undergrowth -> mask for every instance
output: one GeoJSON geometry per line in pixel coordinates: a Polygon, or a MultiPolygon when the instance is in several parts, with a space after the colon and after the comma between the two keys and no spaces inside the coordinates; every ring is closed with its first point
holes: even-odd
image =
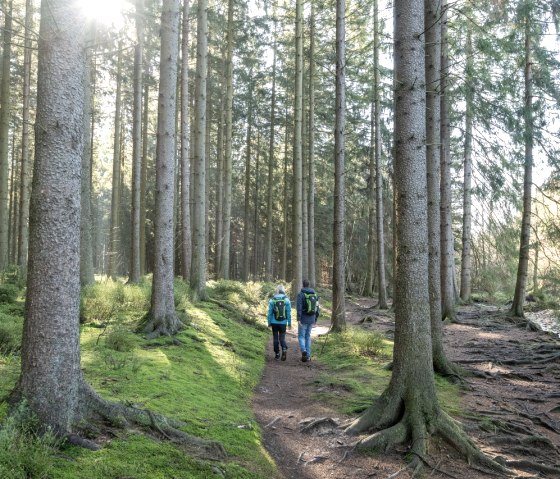
{"type": "MultiPolygon", "coordinates": [[[[317,388],[319,401],[330,405],[334,409],[346,414],[356,415],[362,412],[371,405],[374,398],[378,396],[386,389],[391,377],[391,373],[388,367],[392,359],[393,349],[393,342],[386,339],[381,333],[365,330],[358,326],[350,326],[345,332],[336,334],[332,333],[319,337],[314,346],[317,358],[327,366],[319,378],[317,388]]],[[[463,414],[459,401],[459,387],[442,378],[436,376],[436,383],[438,399],[443,409],[452,415],[457,416],[463,414]]]]}
{"type": "MultiPolygon", "coordinates": [[[[265,364],[264,348],[270,335],[265,329],[268,294],[275,288],[273,284],[222,282],[210,282],[210,296],[214,301],[193,303],[188,285],[180,281],[175,282],[175,300],[178,313],[184,315],[186,327],[174,338],[159,338],[148,342],[133,332],[136,324],[149,307],[150,295],[149,282],[138,285],[127,285],[120,281],[109,280],[84,288],[81,299],[81,366],[87,380],[104,398],[151,410],[185,422],[184,432],[221,442],[229,455],[226,461],[218,463],[193,458],[175,444],[156,439],[139,431],[110,430],[116,436],[102,442],[102,449],[96,452],[70,446],[55,454],[52,449],[46,449],[49,460],[48,476],[34,470],[21,477],[59,479],[97,479],[133,477],[137,479],[226,477],[244,479],[271,478],[278,477],[274,463],[262,445],[260,429],[253,415],[251,399],[265,364]],[[219,305],[222,301],[252,320],[251,325],[219,305]]],[[[10,354],[0,353],[0,398],[5,397],[14,386],[19,373],[20,362],[17,352],[10,354]]],[[[25,434],[19,447],[23,456],[32,457],[24,451],[33,446],[33,437],[25,434]]],[[[14,317],[3,315],[0,307],[0,327],[14,322],[14,317]]],[[[0,443],[0,462],[4,463],[2,454],[9,454],[8,442],[0,443]]],[[[7,407],[5,401],[0,403],[0,420],[6,417],[7,407]]],[[[1,471],[2,479],[20,478],[1,471]]]]}
{"type": "MultiPolygon", "coordinates": [[[[252,411],[253,392],[261,377],[265,362],[264,349],[271,336],[266,326],[267,301],[277,285],[226,281],[209,282],[209,301],[194,301],[187,283],[175,281],[175,305],[186,326],[174,339],[164,337],[148,341],[133,332],[138,321],[150,307],[150,282],[133,285],[108,280],[85,288],[81,300],[81,366],[87,381],[105,398],[139,408],[152,410],[185,422],[184,431],[193,435],[222,442],[229,458],[219,464],[192,458],[173,443],[152,437],[140,431],[112,429],[99,451],[95,452],[71,446],[55,454],[58,445],[49,436],[39,437],[23,426],[21,436],[14,436],[14,419],[4,422],[0,440],[0,465],[16,472],[0,471],[1,478],[97,479],[133,477],[137,479],[225,477],[239,479],[277,478],[279,474],[262,443],[261,433],[252,411]],[[13,453],[13,444],[17,444],[18,453],[13,453]],[[25,461],[33,461],[35,470],[25,461]]],[[[387,386],[391,373],[386,369],[392,355],[392,343],[379,334],[351,327],[345,334],[327,334],[314,342],[314,356],[324,364],[317,389],[320,401],[343,413],[356,414],[364,410],[387,386]]],[[[21,301],[0,305],[0,398],[5,398],[17,381],[20,366],[19,353],[23,309],[21,301]]],[[[457,391],[445,381],[437,379],[438,393],[445,409],[455,414],[460,412],[456,404],[457,391]]],[[[331,304],[329,292],[320,290],[321,321],[328,321],[331,304]]],[[[8,405],[0,400],[0,420],[5,419],[8,405]]]]}

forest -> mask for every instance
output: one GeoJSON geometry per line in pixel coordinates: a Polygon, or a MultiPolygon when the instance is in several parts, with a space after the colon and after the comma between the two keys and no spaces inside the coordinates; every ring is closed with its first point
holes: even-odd
{"type": "Polygon", "coordinates": [[[413,478],[560,477],[560,48],[560,0],[248,0],[0,0],[0,478],[128,478],[413,478]],[[310,342],[304,347],[305,309],[300,300],[309,283],[318,300],[310,342]],[[275,298],[285,289],[291,309],[280,318],[287,342],[278,351],[275,298]]]}

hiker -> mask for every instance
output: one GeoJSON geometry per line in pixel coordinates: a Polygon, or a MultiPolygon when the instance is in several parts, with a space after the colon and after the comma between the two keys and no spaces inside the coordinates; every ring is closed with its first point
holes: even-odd
{"type": "Polygon", "coordinates": [[[297,297],[297,309],[298,331],[298,340],[302,356],[300,361],[306,362],[311,360],[311,331],[319,316],[319,310],[318,297],[315,291],[311,288],[308,279],[303,279],[303,287],[297,297]]]}
{"type": "Polygon", "coordinates": [[[269,300],[268,317],[268,326],[272,328],[273,338],[273,344],[276,360],[280,359],[285,362],[287,353],[286,332],[286,328],[291,328],[291,304],[289,298],[286,296],[284,286],[280,284],[276,287],[275,295],[269,300]],[[280,346],[281,348],[281,356],[280,353],[280,346]]]}

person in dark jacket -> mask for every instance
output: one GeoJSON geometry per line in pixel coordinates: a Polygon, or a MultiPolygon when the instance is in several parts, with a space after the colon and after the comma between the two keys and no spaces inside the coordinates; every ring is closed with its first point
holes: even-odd
{"type": "Polygon", "coordinates": [[[306,362],[311,360],[311,331],[319,316],[319,311],[318,298],[314,290],[310,287],[308,279],[304,279],[302,288],[297,297],[297,309],[298,331],[298,340],[302,356],[301,361],[306,362]],[[308,310],[311,305],[311,311],[308,310]]]}
{"type": "Polygon", "coordinates": [[[273,336],[273,344],[276,360],[280,359],[285,362],[287,353],[286,332],[286,327],[291,328],[291,303],[285,292],[284,286],[280,284],[276,287],[275,295],[269,300],[268,317],[268,326],[272,328],[273,336]],[[280,356],[280,346],[282,351],[280,356]]]}

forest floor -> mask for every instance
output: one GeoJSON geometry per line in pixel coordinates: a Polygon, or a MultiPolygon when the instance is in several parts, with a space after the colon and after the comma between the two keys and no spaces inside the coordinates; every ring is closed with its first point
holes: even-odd
{"type": "MultiPolygon", "coordinates": [[[[480,449],[490,456],[507,462],[512,471],[511,477],[526,478],[559,478],[560,458],[560,342],[557,335],[529,330],[526,325],[514,324],[506,317],[507,310],[482,303],[459,307],[457,322],[444,326],[445,348],[449,358],[464,368],[466,374],[460,397],[463,414],[459,419],[466,431],[480,449]]],[[[321,479],[412,478],[412,472],[406,468],[406,447],[384,453],[366,454],[351,448],[357,439],[343,434],[342,426],[354,418],[328,408],[317,400],[318,378],[327,368],[318,358],[307,364],[300,361],[296,326],[287,335],[289,347],[287,361],[274,361],[271,343],[267,351],[267,364],[254,401],[255,414],[262,428],[266,448],[275,460],[283,477],[289,479],[321,479]],[[315,420],[324,419],[313,428],[305,427],[315,420]]],[[[467,463],[452,447],[436,436],[431,443],[424,477],[478,479],[503,476],[467,463]]],[[[391,339],[394,331],[394,316],[391,312],[375,310],[373,299],[361,298],[347,302],[347,324],[381,332],[391,339]],[[373,322],[362,322],[366,316],[373,318],[373,322]]],[[[328,330],[323,325],[314,328],[314,336],[325,334],[328,330]]]]}

